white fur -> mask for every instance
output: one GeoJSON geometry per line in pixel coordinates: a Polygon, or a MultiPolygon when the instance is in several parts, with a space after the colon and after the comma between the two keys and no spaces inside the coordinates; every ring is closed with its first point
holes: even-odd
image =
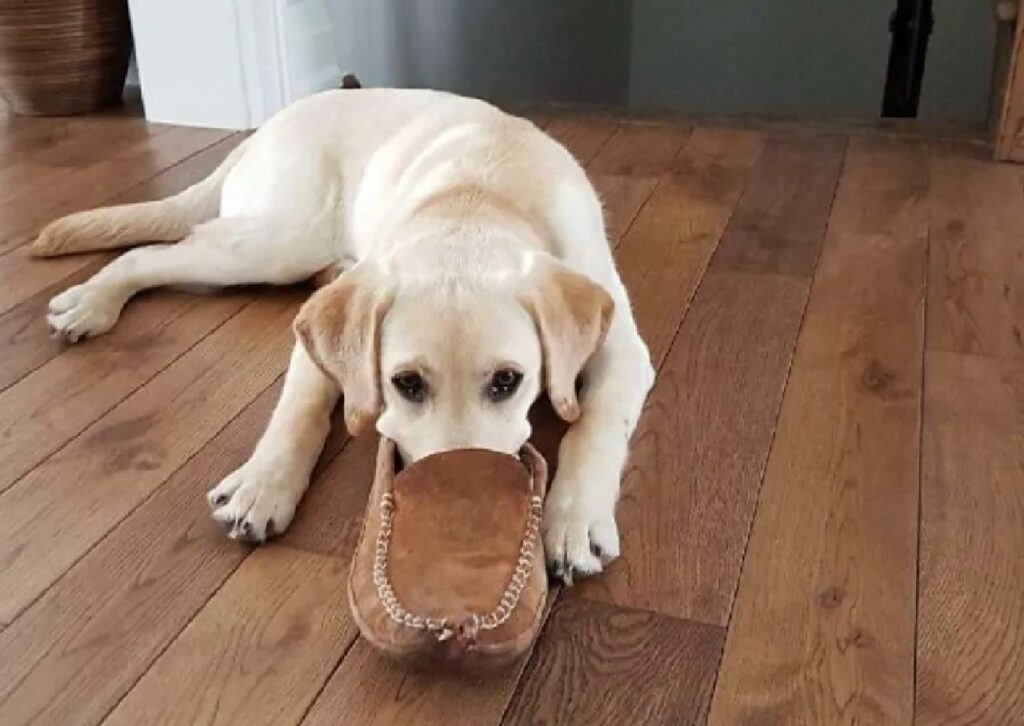
{"type": "MultiPolygon", "coordinates": [[[[627,446],[654,378],[648,352],[639,336],[606,239],[600,203],[583,170],[565,150],[527,121],[507,116],[486,103],[437,92],[380,90],[327,92],[299,102],[271,119],[207,180],[168,200],[80,213],[55,222],[41,234],[35,248],[41,255],[124,245],[143,240],[184,241],[130,250],[89,280],[52,299],[48,320],[57,335],[73,341],[110,330],[125,302],[139,290],[160,285],[197,284],[295,283],[326,269],[372,261],[399,292],[383,326],[380,360],[384,405],[377,429],[397,440],[403,455],[413,459],[446,448],[474,445],[515,452],[530,433],[525,414],[543,386],[540,349],[534,324],[508,294],[514,285],[532,279],[538,255],[550,254],[605,288],[616,308],[605,343],[587,364],[581,414],[564,439],[543,525],[549,562],[566,577],[596,572],[620,551],[614,512],[627,446]],[[427,412],[413,410],[388,385],[392,371],[426,361],[443,393],[427,412]],[[514,363],[527,374],[517,398],[500,408],[479,405],[475,380],[503,361],[514,363]],[[483,188],[507,206],[481,203],[472,190],[483,188]]],[[[300,345],[295,348],[280,401],[250,460],[209,492],[215,516],[235,537],[263,541],[271,524],[278,533],[290,523],[324,441],[338,389],[300,345]]]]}

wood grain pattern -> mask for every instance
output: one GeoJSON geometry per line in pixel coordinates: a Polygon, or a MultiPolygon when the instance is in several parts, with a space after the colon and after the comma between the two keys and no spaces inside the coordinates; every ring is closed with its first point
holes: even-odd
{"type": "Polygon", "coordinates": [[[1024,399],[1024,367],[1019,360],[1011,362],[946,353],[928,353],[926,360],[923,450],[920,591],[918,638],[917,723],[924,725],[1019,724],[1024,713],[1024,580],[1020,575],[1024,557],[1024,399]]]}
{"type": "Polygon", "coordinates": [[[618,125],[614,119],[596,116],[561,116],[553,119],[545,125],[544,130],[569,150],[582,165],[586,166],[597,154],[613,135],[618,125]]]}
{"type": "Polygon", "coordinates": [[[715,248],[761,148],[763,137],[754,132],[696,128],[674,161],[671,173],[662,180],[620,243],[616,253],[620,273],[630,295],[640,330],[657,364],[663,359],[699,281],[715,248]]]}
{"type": "Polygon", "coordinates": [[[359,724],[363,726],[402,726],[450,724],[498,723],[511,697],[524,663],[512,668],[510,672],[476,677],[434,673],[410,672],[402,669],[375,651],[363,639],[357,639],[302,723],[306,726],[331,726],[342,723],[359,724]]]}
{"type": "Polygon", "coordinates": [[[503,724],[615,725],[627,723],[658,725],[703,724],[724,634],[721,628],[580,600],[557,602],[502,723],[503,724]]]}
{"type": "MultiPolygon", "coordinates": [[[[355,549],[374,473],[378,441],[375,435],[366,435],[349,441],[340,453],[314,482],[305,496],[292,524],[281,539],[282,543],[292,548],[349,558],[355,549]]],[[[343,422],[339,420],[334,425],[338,432],[344,432],[343,422]]]]}
{"type": "Polygon", "coordinates": [[[631,224],[658,184],[660,177],[668,172],[689,133],[687,126],[657,126],[622,123],[586,168],[605,209],[605,218],[609,239],[615,246],[631,224]]]}
{"type": "Polygon", "coordinates": [[[251,723],[284,725],[297,724],[356,635],[346,599],[347,564],[339,559],[275,546],[255,550],[104,722],[107,726],[147,724],[230,724],[251,723]]]}
{"type": "Polygon", "coordinates": [[[140,503],[284,370],[293,339],[289,324],[302,296],[291,290],[286,293],[269,293],[246,308],[101,418],[3,494],[0,503],[7,524],[0,533],[0,621],[8,622],[30,603],[110,529],[140,503]]]}
{"type": "MultiPolygon", "coordinates": [[[[891,187],[865,183],[880,171],[871,165],[870,142],[856,140],[852,143],[831,226],[800,336],[743,568],[709,723],[910,723],[913,699],[913,660],[925,235],[923,215],[910,215],[921,222],[917,235],[903,237],[854,234],[843,223],[853,211],[879,207],[859,201],[860,194],[876,194],[891,187]]],[[[919,208],[916,184],[909,184],[902,199],[886,201],[896,223],[908,208],[919,208]]],[[[911,171],[921,158],[910,146],[897,159],[911,171]]]]}
{"type": "Polygon", "coordinates": [[[852,136],[850,141],[844,167],[829,223],[829,233],[865,236],[887,236],[900,239],[923,237],[928,230],[928,206],[929,184],[927,146],[918,139],[852,136]]]}
{"type": "MultiPolygon", "coordinates": [[[[45,322],[45,313],[49,299],[67,287],[82,281],[99,269],[102,264],[114,256],[109,254],[86,255],[56,260],[30,260],[17,253],[11,257],[3,257],[0,267],[13,266],[21,270],[21,275],[31,275],[39,285],[48,280],[56,280],[0,315],[0,340],[6,352],[6,359],[0,370],[0,390],[4,389],[53,358],[63,350],[49,338],[45,322]]],[[[235,134],[162,171],[154,177],[114,197],[108,203],[123,203],[164,197],[178,192],[208,175],[243,138],[241,134],[235,134]]],[[[136,315],[134,305],[130,305],[124,316],[136,315]]]]}
{"type": "Polygon", "coordinates": [[[786,277],[735,273],[707,273],[662,368],[634,440],[618,511],[623,556],[603,576],[581,583],[571,594],[719,625],[726,625],[740,572],[746,540],[807,294],[808,283],[786,277]]]}
{"type": "Polygon", "coordinates": [[[251,294],[229,294],[201,298],[179,294],[157,293],[157,299],[132,301],[113,332],[87,344],[71,348],[0,394],[0,491],[5,490],[19,478],[150,379],[252,300],[251,294]]]}
{"type": "MultiPolygon", "coordinates": [[[[87,145],[91,133],[105,133],[112,126],[130,125],[145,126],[147,121],[136,116],[117,118],[88,116],[80,117],[27,118],[4,114],[0,118],[0,168],[27,159],[32,159],[54,147],[74,140],[74,145],[87,145]]],[[[53,163],[61,163],[60,158],[55,158],[53,163]]]]}
{"type": "MultiPolygon", "coordinates": [[[[750,523],[810,282],[798,277],[811,271],[820,247],[846,140],[833,138],[820,147],[801,139],[795,142],[772,141],[757,162],[751,180],[721,238],[721,242],[665,362],[634,441],[630,467],[625,476],[619,510],[624,556],[605,576],[583,584],[577,591],[586,597],[722,625],[728,621],[750,523]],[[804,195],[802,184],[811,166],[823,191],[804,195]],[[795,277],[715,271],[749,269],[761,273],[786,273],[795,277]],[[814,164],[815,153],[821,154],[821,164],[814,164]]],[[[638,321],[644,327],[644,307],[638,307],[638,321]]]]}
{"type": "Polygon", "coordinates": [[[94,206],[129,187],[149,179],[167,166],[228,136],[230,132],[148,126],[129,143],[115,142],[115,153],[102,153],[102,146],[91,150],[92,158],[66,168],[41,166],[28,163],[10,166],[3,170],[14,177],[14,191],[4,203],[0,231],[5,252],[25,242],[45,223],[56,217],[78,209],[94,206]]]}
{"type": "MultiPolygon", "coordinates": [[[[16,200],[29,201],[48,184],[59,180],[61,176],[99,162],[110,155],[111,147],[120,150],[146,143],[158,135],[170,131],[171,126],[148,124],[139,119],[120,119],[115,123],[84,122],[85,128],[70,127],[73,131],[66,130],[63,135],[49,137],[50,144],[25,144],[36,147],[33,153],[25,153],[25,145],[14,147],[7,163],[0,167],[0,204],[7,204],[16,200]]],[[[10,241],[2,240],[0,250],[7,249],[10,241]]]]}
{"type": "MultiPolygon", "coordinates": [[[[252,402],[147,500],[61,578],[0,636],[0,722],[12,725],[26,723],[97,723],[113,707],[252,550],[227,539],[212,520],[205,498],[206,490],[245,461],[265,427],[280,390],[280,380],[252,402]]],[[[336,426],[329,438],[314,479],[347,443],[343,427],[336,426]]]]}
{"type": "MultiPolygon", "coordinates": [[[[12,244],[20,245],[28,242],[44,224],[64,214],[108,203],[118,194],[157,175],[165,168],[205,149],[228,136],[227,132],[191,129],[172,129],[153,138],[150,143],[113,154],[101,162],[65,175],[62,180],[41,190],[31,204],[7,205],[0,219],[0,238],[13,239],[12,244]]],[[[21,249],[14,248],[0,258],[0,312],[4,312],[49,285],[79,269],[91,261],[88,255],[41,261],[26,257],[21,249]]]]}
{"type": "Polygon", "coordinates": [[[771,139],[767,142],[710,267],[710,271],[729,270],[748,272],[766,272],[808,278],[813,274],[827,222],[846,147],[846,138],[841,136],[795,136],[771,139]]]}
{"type": "Polygon", "coordinates": [[[0,315],[0,341],[6,356],[5,364],[0,367],[0,390],[4,390],[61,353],[63,349],[50,338],[45,318],[49,300],[67,287],[84,281],[101,267],[98,259],[65,278],[47,287],[0,315]]]}
{"type": "Polygon", "coordinates": [[[277,384],[263,393],[136,511],[126,519],[0,635],[0,722],[7,724],[48,723],[97,723],[107,714],[251,550],[227,539],[213,522],[204,498],[205,490],[243,462],[263,430],[279,390],[277,384]]]}
{"type": "Polygon", "coordinates": [[[930,157],[931,185],[931,243],[928,303],[928,349],[1024,358],[1024,246],[1021,241],[1024,224],[1024,194],[1018,168],[990,163],[975,149],[961,145],[932,145],[930,157]]]}
{"type": "Polygon", "coordinates": [[[671,171],[677,154],[687,139],[691,130],[688,125],[662,125],[622,122],[593,159],[587,165],[587,173],[637,177],[659,177],[671,171]]]}

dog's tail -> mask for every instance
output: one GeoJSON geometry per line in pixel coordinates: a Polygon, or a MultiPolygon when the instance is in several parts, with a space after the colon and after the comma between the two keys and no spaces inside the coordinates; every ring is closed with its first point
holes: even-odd
{"type": "Polygon", "coordinates": [[[30,248],[34,256],[47,257],[91,251],[129,247],[148,242],[176,242],[186,237],[194,226],[218,216],[221,188],[228,173],[243,155],[249,141],[245,141],[232,151],[209,176],[175,195],[162,200],[120,205],[75,213],[56,220],[42,230],[30,248]]]}

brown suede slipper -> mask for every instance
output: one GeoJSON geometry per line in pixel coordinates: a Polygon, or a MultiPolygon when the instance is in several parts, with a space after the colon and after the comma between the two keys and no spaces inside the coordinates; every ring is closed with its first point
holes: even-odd
{"type": "Polygon", "coordinates": [[[527,651],[540,629],[548,588],[539,527],[547,480],[547,462],[528,443],[519,457],[477,449],[450,451],[428,457],[397,473],[395,443],[385,439],[380,443],[375,479],[349,578],[349,596],[354,618],[364,638],[377,649],[411,667],[499,668],[515,661],[527,651]]]}

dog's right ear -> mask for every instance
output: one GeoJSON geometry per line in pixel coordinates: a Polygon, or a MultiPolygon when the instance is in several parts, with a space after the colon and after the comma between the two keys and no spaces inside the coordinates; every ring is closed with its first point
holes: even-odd
{"type": "Polygon", "coordinates": [[[344,399],[344,414],[347,427],[354,436],[373,424],[380,413],[382,404],[379,380],[379,351],[381,323],[394,298],[393,287],[377,263],[362,262],[313,294],[300,310],[293,325],[297,338],[317,366],[340,385],[344,399]]]}
{"type": "Polygon", "coordinates": [[[534,255],[529,258],[528,283],[519,298],[533,317],[538,330],[544,357],[544,374],[549,397],[555,410],[564,421],[574,423],[581,415],[576,389],[577,379],[587,362],[602,344],[609,328],[614,310],[614,302],[604,288],[549,255],[534,255]]]}

